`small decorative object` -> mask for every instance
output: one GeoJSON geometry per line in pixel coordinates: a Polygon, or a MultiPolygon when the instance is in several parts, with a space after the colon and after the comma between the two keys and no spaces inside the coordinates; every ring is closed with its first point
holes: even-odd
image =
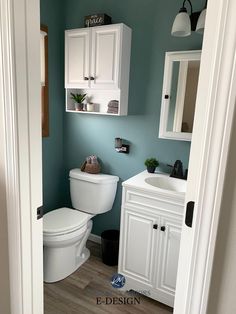
{"type": "Polygon", "coordinates": [[[70,93],[71,95],[71,100],[72,98],[75,102],[75,110],[78,111],[83,111],[84,104],[83,103],[84,100],[86,96],[86,94],[78,94],[70,93]]]}
{"type": "Polygon", "coordinates": [[[95,26],[106,25],[111,24],[111,17],[106,14],[92,14],[94,15],[85,16],[84,19],[84,26],[87,27],[91,27],[95,26]]]}
{"type": "Polygon", "coordinates": [[[120,153],[124,153],[129,154],[129,146],[131,146],[127,144],[123,144],[122,138],[115,138],[115,147],[116,151],[120,153]]]}
{"type": "Polygon", "coordinates": [[[154,173],[156,168],[157,166],[158,168],[159,163],[156,158],[149,158],[145,160],[145,163],[144,163],[147,168],[147,171],[150,173],[154,173]]]}
{"type": "Polygon", "coordinates": [[[110,102],[109,100],[108,106],[107,113],[116,114],[118,114],[119,106],[119,101],[117,100],[111,100],[110,102]]]}
{"type": "Polygon", "coordinates": [[[100,165],[99,164],[96,156],[95,155],[91,155],[86,158],[86,161],[84,161],[81,167],[81,171],[88,172],[86,173],[96,174],[100,173],[101,169],[100,165]]]}
{"type": "Polygon", "coordinates": [[[86,107],[87,105],[87,111],[90,112],[94,111],[94,104],[92,103],[87,103],[86,107]]]}

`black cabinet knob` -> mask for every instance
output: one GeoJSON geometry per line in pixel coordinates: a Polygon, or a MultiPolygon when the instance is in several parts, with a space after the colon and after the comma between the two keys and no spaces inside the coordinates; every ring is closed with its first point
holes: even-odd
{"type": "Polygon", "coordinates": [[[155,223],[153,226],[153,229],[157,229],[158,227],[157,223],[156,225],[155,223]]]}
{"type": "Polygon", "coordinates": [[[166,228],[165,226],[161,226],[161,231],[163,231],[164,232],[166,228]]]}
{"type": "Polygon", "coordinates": [[[94,80],[95,78],[91,76],[90,75],[90,80],[94,80]]]}
{"type": "Polygon", "coordinates": [[[86,81],[90,79],[88,77],[84,77],[84,81],[85,79],[86,81]]]}
{"type": "Polygon", "coordinates": [[[165,99],[169,99],[169,95],[166,94],[164,97],[165,99]]]}

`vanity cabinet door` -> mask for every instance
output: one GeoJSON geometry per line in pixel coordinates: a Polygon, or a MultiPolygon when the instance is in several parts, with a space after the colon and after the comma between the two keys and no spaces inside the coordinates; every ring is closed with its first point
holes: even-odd
{"type": "Polygon", "coordinates": [[[125,210],[124,217],[124,222],[122,230],[123,236],[122,250],[121,269],[122,273],[132,278],[147,284],[153,285],[153,264],[155,248],[156,248],[155,244],[158,231],[156,228],[159,223],[159,219],[153,216],[143,215],[134,211],[129,210],[125,210]]]}
{"type": "Polygon", "coordinates": [[[112,26],[108,26],[98,27],[92,29],[92,39],[91,62],[91,88],[102,89],[117,89],[119,84],[118,85],[120,62],[120,51],[121,45],[120,41],[121,31],[121,25],[116,25],[112,26]]]}
{"type": "Polygon", "coordinates": [[[69,30],[65,32],[65,88],[88,88],[90,83],[89,78],[89,74],[90,68],[89,70],[90,56],[90,30],[82,29],[77,29],[73,30],[69,30]]]}
{"type": "Polygon", "coordinates": [[[160,244],[159,261],[157,271],[156,284],[156,288],[163,297],[169,298],[170,302],[169,304],[172,305],[174,304],[174,299],[176,284],[177,272],[179,255],[182,221],[175,218],[171,218],[165,217],[161,218],[160,231],[160,244]]]}

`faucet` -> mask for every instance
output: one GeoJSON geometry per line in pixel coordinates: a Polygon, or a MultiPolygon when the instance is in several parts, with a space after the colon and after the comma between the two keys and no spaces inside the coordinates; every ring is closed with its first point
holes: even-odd
{"type": "Polygon", "coordinates": [[[170,177],[172,177],[182,179],[187,179],[187,171],[184,177],[183,170],[183,166],[181,160],[176,160],[174,164],[175,165],[170,167],[172,167],[172,171],[170,175],[170,177]]]}

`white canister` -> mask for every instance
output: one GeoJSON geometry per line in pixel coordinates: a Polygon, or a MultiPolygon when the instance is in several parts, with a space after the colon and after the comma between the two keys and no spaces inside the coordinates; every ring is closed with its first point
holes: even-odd
{"type": "Polygon", "coordinates": [[[94,111],[94,104],[92,103],[87,103],[87,111],[90,112],[94,111]]]}

